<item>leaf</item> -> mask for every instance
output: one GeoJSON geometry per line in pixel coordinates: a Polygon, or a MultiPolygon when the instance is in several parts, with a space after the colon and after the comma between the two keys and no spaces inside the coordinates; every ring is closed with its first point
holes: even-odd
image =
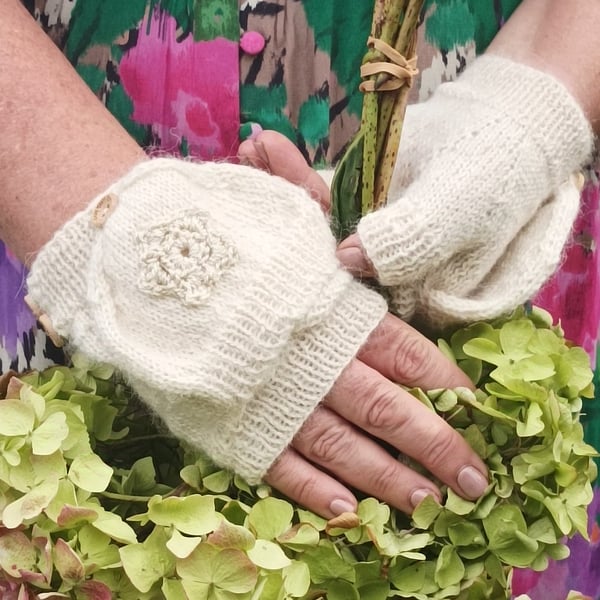
{"type": "Polygon", "coordinates": [[[442,506],[431,496],[426,496],[419,504],[412,514],[412,520],[415,526],[421,529],[427,529],[430,527],[442,510],[442,506]]]}
{"type": "Polygon", "coordinates": [[[20,578],[22,571],[33,571],[35,568],[37,555],[36,550],[32,543],[22,531],[12,531],[4,530],[0,532],[0,566],[5,573],[14,578],[20,578]]]}
{"type": "Polygon", "coordinates": [[[248,516],[248,521],[250,526],[256,534],[256,537],[267,540],[271,540],[278,537],[290,528],[293,515],[293,506],[288,502],[272,497],[268,497],[258,502],[252,507],[248,516]]]}
{"type": "Polygon", "coordinates": [[[450,410],[456,406],[458,399],[458,397],[455,391],[449,389],[444,391],[436,400],[434,403],[437,411],[442,412],[446,412],[450,410]]]}
{"type": "Polygon", "coordinates": [[[39,516],[52,500],[57,492],[58,488],[58,481],[48,481],[41,484],[24,495],[6,506],[2,514],[2,522],[4,526],[10,529],[14,529],[27,520],[39,516]]]}
{"type": "Polygon", "coordinates": [[[435,574],[435,580],[439,587],[443,589],[458,583],[462,580],[465,570],[464,565],[457,552],[455,547],[450,545],[446,545],[441,550],[436,563],[435,574]]]}
{"type": "Polygon", "coordinates": [[[358,199],[360,196],[359,191],[361,184],[361,177],[363,150],[363,136],[357,133],[336,169],[331,187],[332,207],[331,217],[335,235],[338,240],[342,240],[350,234],[361,215],[358,199]]]}
{"type": "Polygon", "coordinates": [[[267,540],[257,539],[253,547],[247,550],[247,554],[251,561],[258,567],[270,570],[279,570],[291,565],[290,559],[286,556],[281,547],[272,542],[267,540]]]}
{"type": "Polygon", "coordinates": [[[123,494],[138,494],[142,495],[150,492],[156,487],[156,473],[152,457],[148,456],[140,459],[134,462],[129,471],[123,480],[123,494]]]}
{"type": "Polygon", "coordinates": [[[450,525],[448,529],[448,533],[450,540],[454,546],[470,546],[475,545],[486,546],[486,540],[480,527],[474,522],[465,521],[450,525]]]}
{"type": "Polygon", "coordinates": [[[69,430],[66,421],[66,417],[64,413],[58,412],[52,414],[38,427],[33,432],[31,437],[32,449],[34,455],[50,455],[57,451],[68,435],[69,430]]]}
{"type": "Polygon", "coordinates": [[[276,539],[284,546],[296,550],[301,550],[318,545],[320,538],[319,533],[312,524],[305,523],[300,523],[295,525],[276,539]]]}
{"type": "Polygon", "coordinates": [[[438,347],[444,356],[449,359],[452,363],[457,364],[457,362],[451,347],[447,341],[442,338],[438,338],[437,343],[438,347]]]}
{"type": "Polygon", "coordinates": [[[193,551],[202,541],[202,537],[188,537],[181,534],[178,530],[174,530],[170,538],[166,544],[166,546],[175,557],[180,558],[187,558],[193,551]]]}
{"type": "Polygon", "coordinates": [[[209,533],[217,529],[221,523],[222,517],[216,512],[213,497],[195,494],[187,497],[172,497],[164,499],[159,496],[155,496],[148,502],[148,516],[150,520],[158,525],[174,527],[183,533],[196,536],[209,533]]]}
{"type": "Polygon", "coordinates": [[[223,519],[217,528],[207,537],[207,541],[212,545],[223,548],[236,548],[242,550],[248,550],[253,547],[255,543],[255,539],[251,532],[247,529],[241,526],[230,523],[227,519],[223,519]]]}
{"type": "Polygon", "coordinates": [[[219,549],[204,542],[198,546],[189,557],[177,561],[177,572],[184,582],[184,589],[188,590],[187,581],[208,586],[213,586],[218,589],[238,594],[249,592],[255,587],[257,580],[257,568],[242,551],[235,549],[219,549]]]}
{"type": "Polygon", "coordinates": [[[97,510],[90,508],[85,508],[68,505],[63,505],[63,506],[56,520],[57,524],[61,527],[66,528],[73,528],[85,522],[93,522],[98,516],[97,510]]]}
{"type": "Polygon", "coordinates": [[[501,366],[491,374],[493,378],[501,383],[508,379],[521,380],[528,382],[540,381],[553,376],[556,371],[554,363],[550,357],[538,355],[519,360],[509,365],[508,364],[501,366]]]}
{"type": "Polygon", "coordinates": [[[569,512],[561,499],[554,497],[544,497],[542,503],[545,505],[559,529],[564,535],[570,534],[572,530],[572,523],[569,517],[569,512]]]}
{"type": "Polygon", "coordinates": [[[102,492],[107,488],[113,473],[113,469],[104,463],[100,457],[95,454],[91,453],[75,457],[69,469],[68,476],[73,483],[84,490],[91,492],[102,492]]]}
{"type": "Polygon", "coordinates": [[[314,583],[319,584],[331,579],[343,579],[352,583],[355,581],[355,577],[354,568],[342,558],[333,545],[325,540],[316,548],[310,549],[305,552],[303,556],[304,562],[308,565],[311,575],[311,579],[314,583]]]}
{"type": "Polygon", "coordinates": [[[284,583],[284,589],[290,596],[299,598],[305,596],[310,587],[310,572],[308,566],[299,560],[290,562],[292,563],[283,569],[284,583]]]}
{"type": "Polygon", "coordinates": [[[226,470],[219,470],[203,478],[202,483],[207,490],[214,493],[222,493],[226,492],[230,485],[233,477],[231,472],[226,470]]]}
{"type": "Polygon", "coordinates": [[[64,540],[59,538],[54,545],[53,551],[54,565],[56,569],[64,581],[72,584],[81,581],[85,576],[85,570],[82,561],[76,553],[64,540]]]}
{"type": "Polygon", "coordinates": [[[10,437],[27,435],[33,430],[35,422],[35,414],[33,409],[29,404],[17,399],[6,399],[0,401],[0,435],[10,437]]]}
{"type": "Polygon", "coordinates": [[[386,600],[390,594],[390,584],[386,581],[383,580],[379,581],[374,581],[362,586],[358,589],[360,597],[360,600],[386,600]]]}
{"type": "Polygon", "coordinates": [[[468,426],[462,434],[465,439],[470,446],[477,454],[477,455],[483,459],[487,458],[488,454],[488,444],[483,434],[477,425],[473,424],[468,426]]]}
{"type": "Polygon", "coordinates": [[[123,564],[123,568],[128,577],[137,590],[144,593],[149,591],[153,585],[164,577],[171,577],[175,564],[175,558],[168,552],[164,552],[168,539],[166,533],[162,527],[155,527],[146,540],[142,543],[131,544],[118,549],[123,564]]]}
{"type": "Polygon", "coordinates": [[[118,549],[110,537],[88,524],[80,528],[77,535],[77,539],[79,548],[79,556],[83,557],[83,562],[86,567],[93,565],[94,570],[105,568],[111,566],[115,566],[120,563],[120,559],[118,549]]]}
{"type": "Polygon", "coordinates": [[[113,595],[109,587],[99,581],[90,580],[80,583],[77,587],[78,600],[112,600],[113,595]]]}
{"type": "Polygon", "coordinates": [[[539,519],[530,525],[527,532],[530,537],[540,542],[547,544],[554,544],[557,542],[557,538],[554,526],[548,517],[544,517],[539,519]]]}
{"type": "Polygon", "coordinates": [[[446,509],[457,515],[466,515],[472,512],[475,508],[475,503],[467,500],[459,496],[450,488],[448,488],[447,497],[444,506],[446,509]]]}
{"type": "Polygon", "coordinates": [[[465,354],[473,358],[477,358],[491,364],[499,366],[509,363],[509,359],[503,355],[501,349],[495,342],[488,339],[480,338],[476,338],[465,343],[463,347],[465,354]]]}
{"type": "Polygon", "coordinates": [[[128,524],[123,521],[119,515],[102,509],[98,506],[98,517],[90,524],[99,531],[105,534],[116,541],[125,544],[134,544],[138,541],[135,532],[128,524]]]}
{"type": "Polygon", "coordinates": [[[525,422],[517,422],[516,430],[519,437],[529,437],[537,435],[543,432],[545,426],[542,417],[543,414],[542,409],[539,404],[531,404],[526,410],[526,417],[525,422]]]}
{"type": "Polygon", "coordinates": [[[421,591],[425,583],[427,577],[433,578],[433,572],[432,565],[424,562],[415,564],[402,568],[392,567],[389,573],[389,577],[394,586],[398,589],[408,593],[413,593],[421,591]]]}
{"type": "Polygon", "coordinates": [[[520,360],[531,355],[529,348],[530,342],[536,331],[535,327],[531,321],[527,319],[518,319],[509,321],[502,326],[499,333],[500,344],[505,355],[509,356],[514,361],[520,360]]]}
{"type": "Polygon", "coordinates": [[[186,600],[188,597],[185,592],[182,582],[178,579],[174,579],[164,578],[161,589],[162,593],[164,594],[165,600],[186,600]]]}
{"type": "Polygon", "coordinates": [[[483,367],[481,359],[471,358],[467,358],[459,361],[458,365],[463,372],[467,375],[474,385],[478,384],[482,376],[483,367]]]}
{"type": "Polygon", "coordinates": [[[332,580],[326,584],[327,594],[327,600],[360,600],[359,591],[350,583],[343,580],[332,580]]]}
{"type": "Polygon", "coordinates": [[[500,505],[493,510],[487,518],[483,520],[483,525],[489,541],[489,548],[504,562],[509,565],[523,567],[528,566],[534,559],[538,551],[538,542],[527,535],[527,526],[522,513],[516,505],[500,505]]]}

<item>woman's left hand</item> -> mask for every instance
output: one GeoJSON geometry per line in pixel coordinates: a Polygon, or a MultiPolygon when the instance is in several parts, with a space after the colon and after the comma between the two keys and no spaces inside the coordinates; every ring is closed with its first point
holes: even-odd
{"type": "MultiPolygon", "coordinates": [[[[319,172],[310,167],[297,147],[285,136],[277,132],[268,130],[260,133],[255,139],[242,142],[239,149],[239,157],[241,162],[266,171],[274,175],[282,177],[293,183],[302,186],[308,190],[313,198],[319,203],[325,212],[329,212],[331,205],[329,187],[325,180],[331,178],[332,174],[331,170],[319,172]]],[[[340,244],[337,256],[346,269],[357,276],[370,278],[375,276],[375,271],[364,251],[357,235],[353,234],[340,244]]]]}

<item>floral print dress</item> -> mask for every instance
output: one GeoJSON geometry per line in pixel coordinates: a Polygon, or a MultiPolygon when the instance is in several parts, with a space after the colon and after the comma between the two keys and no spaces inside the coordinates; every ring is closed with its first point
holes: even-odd
{"type": "MultiPolygon", "coordinates": [[[[359,125],[361,104],[358,70],[370,24],[373,0],[139,0],[22,0],[33,16],[62,50],[84,80],[135,139],[152,154],[167,153],[213,160],[235,160],[239,141],[262,129],[276,129],[290,137],[315,167],[334,163],[359,125]]],[[[600,400],[600,357],[598,350],[600,315],[600,186],[595,168],[590,167],[582,197],[582,207],[563,265],[534,301],[548,309],[562,324],[568,337],[587,350],[596,371],[596,390],[600,400]]],[[[442,81],[454,79],[487,45],[518,4],[520,0],[426,0],[419,31],[419,84],[413,87],[412,101],[425,100],[442,81]]],[[[23,301],[25,269],[0,242],[0,372],[44,367],[60,360],[60,352],[48,341],[23,301]]],[[[516,572],[513,581],[514,595],[526,593],[534,600],[565,600],[570,590],[578,590],[585,599],[600,600],[600,489],[596,488],[595,500],[590,509],[590,542],[578,537],[571,541],[571,557],[538,574],[524,569],[516,572]]],[[[600,448],[600,407],[591,401],[584,417],[588,441],[600,448]]]]}

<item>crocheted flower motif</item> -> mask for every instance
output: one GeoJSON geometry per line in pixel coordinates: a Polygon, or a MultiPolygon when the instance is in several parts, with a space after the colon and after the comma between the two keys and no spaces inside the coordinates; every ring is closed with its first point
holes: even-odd
{"type": "Polygon", "coordinates": [[[141,270],[138,285],[141,290],[155,296],[177,296],[186,306],[199,306],[208,299],[214,287],[226,271],[236,263],[238,256],[236,248],[220,235],[211,229],[208,216],[204,213],[188,213],[166,223],[153,226],[137,239],[141,262],[141,270]]]}

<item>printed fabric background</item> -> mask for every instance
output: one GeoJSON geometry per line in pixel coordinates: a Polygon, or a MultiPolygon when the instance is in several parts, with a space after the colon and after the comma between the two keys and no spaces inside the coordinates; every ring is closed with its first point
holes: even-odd
{"type": "MultiPolygon", "coordinates": [[[[127,0],[22,0],[25,6],[67,57],[83,79],[136,140],[152,154],[169,153],[211,160],[235,160],[239,140],[262,128],[279,130],[295,142],[312,165],[333,164],[359,125],[361,103],[358,70],[370,24],[373,0],[272,0],[127,0]]],[[[582,197],[582,209],[560,270],[535,300],[560,320],[568,337],[588,351],[595,370],[596,394],[600,394],[598,347],[600,312],[600,260],[597,246],[600,238],[600,188],[595,167],[590,167],[582,197]]],[[[412,91],[412,102],[426,99],[441,82],[453,79],[483,50],[516,7],[520,0],[428,0],[423,11],[419,37],[419,81],[412,91]]],[[[60,352],[47,340],[23,302],[25,269],[0,242],[0,372],[43,367],[61,360],[60,352]]],[[[578,537],[570,543],[571,557],[540,573],[518,570],[513,579],[514,595],[528,593],[533,600],[565,600],[570,590],[578,590],[585,599],[600,600],[600,491],[597,487],[590,511],[590,541],[578,537]]],[[[600,448],[600,407],[590,401],[584,418],[588,441],[600,448]]]]}

